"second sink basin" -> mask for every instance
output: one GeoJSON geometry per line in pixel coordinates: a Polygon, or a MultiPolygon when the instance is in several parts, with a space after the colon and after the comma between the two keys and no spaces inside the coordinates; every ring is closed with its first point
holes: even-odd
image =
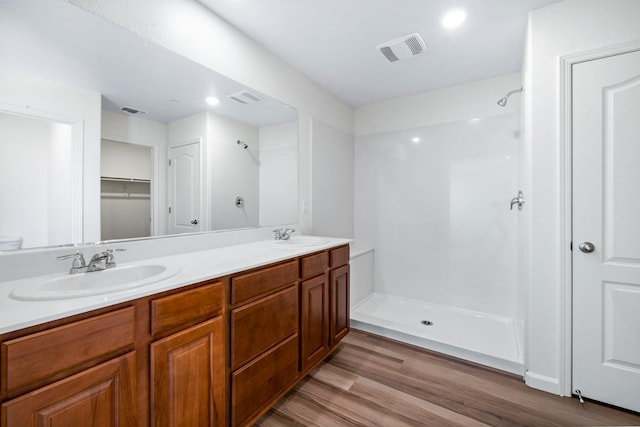
{"type": "Polygon", "coordinates": [[[105,294],[149,285],[174,276],[180,272],[180,267],[169,267],[162,265],[135,265],[114,268],[102,271],[58,276],[32,284],[17,288],[11,292],[10,297],[17,300],[59,300],[105,294]]]}
{"type": "Polygon", "coordinates": [[[297,236],[291,238],[287,240],[279,240],[275,241],[276,246],[291,247],[307,247],[316,246],[328,243],[330,239],[314,236],[297,236]]]}

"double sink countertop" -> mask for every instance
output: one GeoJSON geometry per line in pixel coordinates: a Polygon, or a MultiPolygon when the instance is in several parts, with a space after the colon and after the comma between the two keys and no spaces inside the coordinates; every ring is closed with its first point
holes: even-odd
{"type": "MultiPolygon", "coordinates": [[[[221,277],[350,243],[350,239],[309,236],[309,244],[295,244],[295,237],[289,244],[272,240],[260,241],[193,252],[188,252],[128,263],[118,263],[117,252],[114,257],[117,264],[114,270],[136,266],[161,265],[179,272],[171,277],[150,284],[124,290],[74,298],[25,301],[12,298],[11,294],[14,289],[21,289],[70,275],[62,273],[16,280],[0,282],[0,334],[9,332],[124,302],[208,280],[221,277]]],[[[98,278],[102,271],[82,274],[98,278]]]]}

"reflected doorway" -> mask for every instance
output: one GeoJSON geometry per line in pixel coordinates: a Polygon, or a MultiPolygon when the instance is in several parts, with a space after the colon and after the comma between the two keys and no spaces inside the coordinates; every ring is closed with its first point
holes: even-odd
{"type": "Polygon", "coordinates": [[[22,248],[28,248],[78,242],[82,240],[81,202],[82,198],[82,141],[74,139],[74,124],[62,122],[41,112],[16,113],[9,111],[0,111],[0,203],[2,207],[0,214],[0,236],[10,236],[15,239],[21,239],[22,248]]]}
{"type": "Polygon", "coordinates": [[[147,237],[151,236],[152,212],[152,175],[153,151],[151,147],[102,139],[101,144],[101,240],[108,240],[147,237]]]}
{"type": "Polygon", "coordinates": [[[201,174],[200,169],[200,141],[169,148],[169,233],[174,234],[200,231],[202,228],[200,210],[201,210],[200,195],[201,174]]]}

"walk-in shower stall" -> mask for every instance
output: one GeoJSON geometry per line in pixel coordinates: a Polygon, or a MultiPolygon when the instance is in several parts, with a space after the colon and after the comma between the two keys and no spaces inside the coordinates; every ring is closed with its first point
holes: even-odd
{"type": "Polygon", "coordinates": [[[517,283],[518,215],[517,202],[511,210],[510,200],[519,192],[518,177],[520,134],[520,114],[512,111],[500,114],[435,124],[420,128],[359,136],[356,140],[356,242],[373,248],[373,291],[367,295],[358,294],[352,305],[352,326],[513,372],[522,373],[522,317],[519,291],[517,283]]]}

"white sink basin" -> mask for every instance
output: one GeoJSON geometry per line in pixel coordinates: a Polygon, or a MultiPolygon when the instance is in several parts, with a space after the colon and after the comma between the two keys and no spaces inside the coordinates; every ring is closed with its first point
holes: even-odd
{"type": "Polygon", "coordinates": [[[328,243],[329,239],[313,236],[297,236],[291,238],[287,240],[279,240],[274,242],[276,246],[287,247],[309,247],[316,246],[328,243]]]}
{"type": "Polygon", "coordinates": [[[10,294],[10,298],[18,300],[59,300],[105,294],[149,285],[174,276],[180,272],[180,267],[169,267],[162,265],[135,265],[110,269],[96,272],[57,276],[46,280],[14,289],[10,294]]]}

